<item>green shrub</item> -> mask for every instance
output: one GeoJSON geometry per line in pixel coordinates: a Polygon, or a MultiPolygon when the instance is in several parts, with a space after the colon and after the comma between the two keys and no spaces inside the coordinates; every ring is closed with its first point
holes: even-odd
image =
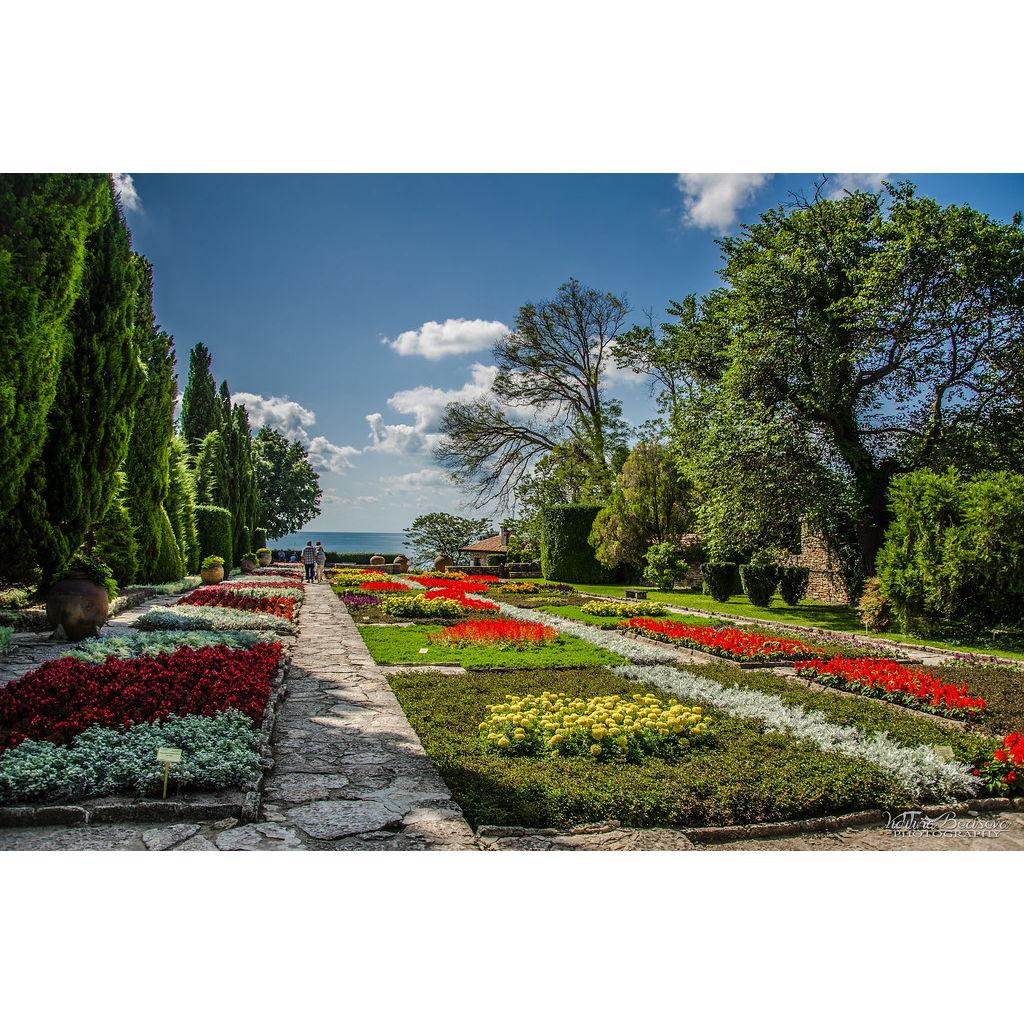
{"type": "Polygon", "coordinates": [[[781,566],[779,570],[778,586],[779,592],[786,604],[795,606],[806,597],[809,584],[810,572],[809,568],[797,566],[781,566]]]}
{"type": "Polygon", "coordinates": [[[258,558],[264,555],[273,555],[270,549],[266,547],[260,547],[256,549],[255,554],[258,558]]]}
{"type": "Polygon", "coordinates": [[[258,562],[258,555],[254,552],[249,551],[241,555],[240,562],[246,562],[244,561],[254,562],[258,562]]]}
{"type": "Polygon", "coordinates": [[[79,555],[72,559],[68,566],[54,577],[54,584],[68,576],[80,574],[105,589],[111,602],[115,600],[118,594],[118,587],[110,567],[105,563],[84,555],[79,555]]]}
{"type": "Polygon", "coordinates": [[[253,529],[252,533],[251,542],[252,547],[258,551],[267,548],[266,530],[258,527],[253,529]]]}
{"type": "Polygon", "coordinates": [[[542,572],[545,578],[576,583],[602,583],[611,579],[611,571],[598,561],[588,538],[600,506],[579,504],[549,506],[541,512],[541,554],[542,572]]]}
{"type": "Polygon", "coordinates": [[[157,545],[155,557],[150,574],[146,576],[146,582],[159,583],[173,582],[182,578],[186,570],[184,560],[168,514],[165,508],[161,506],[155,511],[156,525],[155,534],[157,545]]]}
{"type": "Polygon", "coordinates": [[[923,470],[895,477],[889,490],[891,521],[876,566],[882,595],[887,599],[902,630],[925,637],[979,631],[996,626],[1019,624],[1024,616],[1024,475],[1009,473],[983,473],[968,481],[952,470],[943,474],[923,470]]]}
{"type": "Polygon", "coordinates": [[[881,590],[881,585],[878,577],[871,577],[865,581],[861,597],[857,606],[858,615],[866,630],[873,632],[883,632],[887,630],[890,624],[890,608],[881,590]]]}
{"type": "Polygon", "coordinates": [[[739,566],[740,580],[743,592],[752,604],[759,607],[768,607],[778,584],[779,576],[779,567],[774,565],[760,565],[748,564],[739,566]]]}
{"type": "Polygon", "coordinates": [[[202,567],[204,569],[209,569],[224,566],[224,559],[219,556],[212,555],[207,557],[203,560],[202,567]]]}
{"type": "Polygon", "coordinates": [[[506,564],[507,556],[500,554],[492,554],[487,556],[486,564],[489,566],[501,566],[506,564]]]}
{"type": "MultiPolygon", "coordinates": [[[[250,531],[247,526],[243,525],[239,529],[238,540],[239,542],[235,552],[250,552],[252,547],[250,531]]],[[[244,556],[239,555],[239,562],[244,556]]]]}
{"type": "Polygon", "coordinates": [[[673,545],[668,542],[659,542],[651,545],[646,552],[644,577],[659,590],[671,591],[676,583],[685,573],[685,566],[680,559],[673,545]]]}
{"type": "Polygon", "coordinates": [[[195,519],[197,531],[200,557],[204,559],[212,554],[223,558],[226,573],[232,565],[232,515],[227,509],[211,505],[195,505],[195,519]]]}
{"type": "Polygon", "coordinates": [[[705,562],[700,567],[703,578],[703,590],[717,602],[726,602],[740,589],[736,562],[705,562]]]}
{"type": "Polygon", "coordinates": [[[0,654],[4,653],[10,645],[12,640],[14,631],[12,627],[4,626],[0,626],[0,654]]]}

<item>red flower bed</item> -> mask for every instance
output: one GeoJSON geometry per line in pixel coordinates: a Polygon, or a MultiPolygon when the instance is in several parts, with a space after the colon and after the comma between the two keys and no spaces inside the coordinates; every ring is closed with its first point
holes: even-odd
{"type": "Polygon", "coordinates": [[[489,620],[475,620],[448,627],[432,636],[436,642],[449,646],[463,646],[481,644],[507,648],[519,648],[544,645],[553,642],[559,635],[552,627],[541,624],[509,619],[493,619],[489,620]]]}
{"type": "Polygon", "coordinates": [[[974,769],[974,775],[982,777],[989,792],[1004,796],[1024,795],[1024,733],[1011,733],[1004,737],[1000,745],[987,761],[974,769]]]}
{"type": "Polygon", "coordinates": [[[456,590],[467,592],[481,593],[486,592],[489,588],[487,579],[476,578],[460,580],[423,576],[410,578],[419,583],[427,589],[435,589],[456,590]]]}
{"type": "Polygon", "coordinates": [[[407,591],[411,589],[407,584],[395,581],[372,581],[358,585],[362,591],[385,591],[390,592],[407,591]]]}
{"type": "Polygon", "coordinates": [[[653,639],[666,640],[690,648],[740,661],[768,661],[787,658],[800,654],[815,653],[819,650],[799,641],[742,631],[729,627],[719,628],[690,626],[675,622],[638,617],[618,623],[619,627],[653,639]]]}
{"type": "Polygon", "coordinates": [[[294,620],[295,599],[291,597],[277,597],[273,596],[255,597],[239,594],[231,590],[217,586],[201,588],[190,593],[179,599],[177,604],[186,605],[233,608],[239,610],[272,614],[290,621],[294,620]]]}
{"type": "Polygon", "coordinates": [[[834,657],[827,661],[816,659],[795,663],[798,674],[830,686],[902,704],[951,718],[972,718],[985,709],[985,699],[968,695],[966,683],[959,687],[933,676],[918,668],[902,665],[890,659],[834,657]]]}
{"type": "Polygon", "coordinates": [[[0,689],[0,753],[29,738],[65,743],[91,726],[98,725],[123,729],[135,724],[186,715],[212,716],[227,709],[237,709],[257,722],[262,718],[282,649],[280,642],[260,643],[248,650],[214,647],[197,649],[183,647],[169,654],[128,659],[110,659],[96,666],[71,658],[54,659],[0,689]]]}
{"type": "Polygon", "coordinates": [[[435,589],[427,591],[423,596],[427,599],[434,599],[441,598],[456,601],[464,608],[478,611],[495,612],[500,610],[498,605],[492,602],[468,597],[464,591],[452,589],[435,589]]]}

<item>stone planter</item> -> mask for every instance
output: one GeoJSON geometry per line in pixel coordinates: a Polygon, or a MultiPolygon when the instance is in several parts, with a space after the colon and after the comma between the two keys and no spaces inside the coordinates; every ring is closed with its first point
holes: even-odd
{"type": "Polygon", "coordinates": [[[375,555],[370,558],[370,565],[375,565],[377,566],[385,564],[385,560],[383,556],[375,555]]]}
{"type": "Polygon", "coordinates": [[[405,556],[399,555],[394,559],[393,563],[399,572],[403,573],[407,572],[409,564],[408,560],[405,556]]]}
{"type": "Polygon", "coordinates": [[[452,560],[445,556],[440,556],[434,560],[433,569],[441,571],[448,569],[452,564],[452,560]]]}
{"type": "Polygon", "coordinates": [[[260,554],[258,557],[259,565],[265,567],[270,566],[272,559],[272,554],[260,554]]]}
{"type": "Polygon", "coordinates": [[[212,584],[221,582],[224,578],[224,570],[223,566],[216,566],[214,567],[201,569],[201,577],[205,584],[212,584]]]}
{"type": "Polygon", "coordinates": [[[249,559],[243,559],[240,564],[242,571],[246,573],[251,573],[258,568],[257,562],[255,562],[249,559]]]}
{"type": "Polygon", "coordinates": [[[76,642],[91,636],[96,636],[106,621],[109,613],[109,599],[106,590],[82,574],[70,574],[51,588],[47,598],[47,620],[54,629],[53,638],[76,642]]]}

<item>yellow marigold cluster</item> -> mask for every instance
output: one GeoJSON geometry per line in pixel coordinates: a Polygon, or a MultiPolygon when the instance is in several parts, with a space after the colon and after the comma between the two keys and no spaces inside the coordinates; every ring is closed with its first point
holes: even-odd
{"type": "Polygon", "coordinates": [[[444,598],[435,598],[429,599],[421,592],[414,593],[399,593],[383,597],[379,607],[384,614],[397,618],[424,618],[447,619],[461,618],[467,611],[456,600],[444,598]]]}
{"type": "Polygon", "coordinates": [[[382,572],[364,572],[358,569],[346,568],[327,569],[324,576],[331,584],[357,586],[371,581],[378,582],[388,581],[396,578],[382,572]]]}
{"type": "Polygon", "coordinates": [[[666,608],[662,605],[652,602],[644,602],[632,603],[595,600],[581,604],[581,611],[593,615],[618,618],[630,618],[638,616],[659,617],[667,614],[666,608]]]}
{"type": "Polygon", "coordinates": [[[588,699],[572,698],[563,693],[544,692],[539,696],[506,696],[504,703],[488,706],[488,717],[479,725],[479,739],[485,749],[508,755],[533,756],[589,756],[602,760],[613,759],[635,761],[651,756],[672,760],[679,759],[691,746],[709,740],[709,721],[702,708],[687,706],[673,699],[666,700],[650,694],[634,694],[630,701],[616,694],[588,699]]]}
{"type": "Polygon", "coordinates": [[[499,591],[503,593],[514,594],[525,594],[530,595],[539,593],[538,587],[534,583],[528,582],[511,582],[503,584],[498,587],[499,591]]]}

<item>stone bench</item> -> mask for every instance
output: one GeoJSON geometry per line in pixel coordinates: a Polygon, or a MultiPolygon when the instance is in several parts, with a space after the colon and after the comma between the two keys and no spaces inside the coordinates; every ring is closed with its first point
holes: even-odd
{"type": "Polygon", "coordinates": [[[644,589],[630,588],[626,588],[624,592],[624,597],[628,599],[633,599],[646,601],[648,596],[648,591],[644,589]]]}

